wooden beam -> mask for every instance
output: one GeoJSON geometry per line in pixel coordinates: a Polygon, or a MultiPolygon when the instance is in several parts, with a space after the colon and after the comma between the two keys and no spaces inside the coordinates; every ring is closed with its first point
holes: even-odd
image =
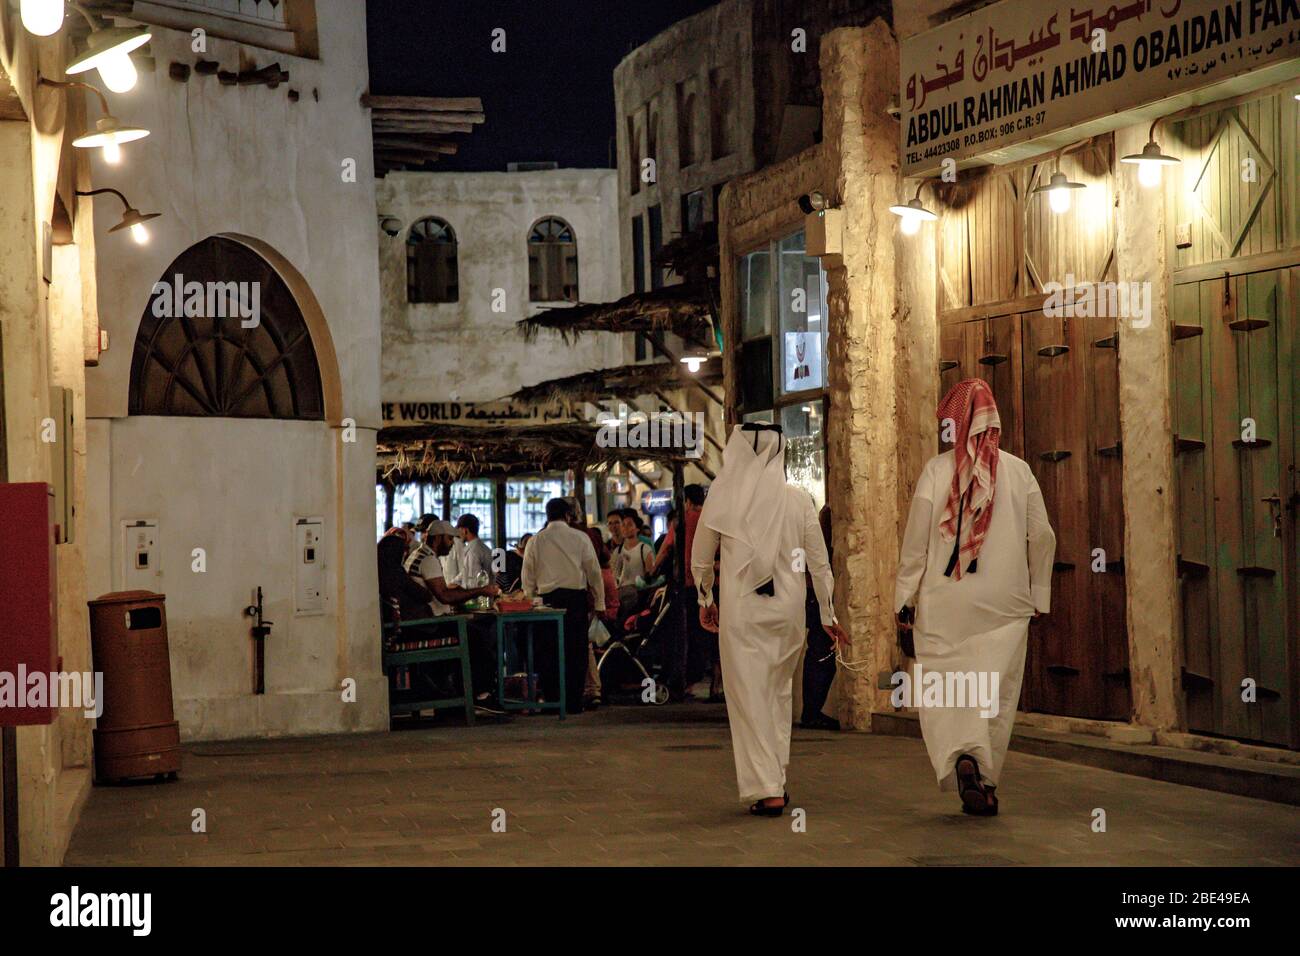
{"type": "Polygon", "coordinates": [[[443,156],[455,156],[459,147],[454,143],[448,143],[441,140],[418,139],[414,137],[375,137],[373,147],[397,150],[427,150],[431,152],[441,152],[443,156]]]}
{"type": "Polygon", "coordinates": [[[361,98],[362,106],[374,109],[393,109],[439,111],[464,111],[481,112],[483,108],[481,99],[477,97],[430,97],[408,96],[387,96],[364,93],[361,98]]]}
{"type": "Polygon", "coordinates": [[[372,122],[372,130],[379,132],[388,132],[417,134],[467,134],[473,132],[473,127],[468,124],[438,122],[390,121],[380,119],[372,122]]]}
{"type": "Polygon", "coordinates": [[[402,110],[377,110],[372,113],[372,121],[393,119],[398,120],[409,120],[423,122],[450,122],[470,124],[480,124],[486,121],[483,113],[441,111],[443,112],[402,110]]]}

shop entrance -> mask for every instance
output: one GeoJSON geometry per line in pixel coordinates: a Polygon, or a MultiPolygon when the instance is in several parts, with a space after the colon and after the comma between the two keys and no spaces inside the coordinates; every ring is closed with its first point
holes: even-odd
{"type": "Polygon", "coordinates": [[[1300,321],[1300,266],[1177,284],[1173,290],[1175,468],[1178,485],[1179,524],[1178,561],[1184,643],[1183,685],[1189,729],[1293,747],[1300,746],[1297,717],[1297,511],[1300,507],[1295,409],[1300,389],[1294,349],[1300,321]]]}
{"type": "Polygon", "coordinates": [[[971,376],[985,379],[993,389],[1002,421],[1002,448],[1028,462],[1040,486],[1057,539],[1050,614],[1032,625],[1020,709],[1096,719],[1128,720],[1131,714],[1125,605],[1121,449],[1119,434],[1116,320],[1112,317],[1050,317],[1036,310],[947,325],[941,331],[941,390],[971,376]]]}

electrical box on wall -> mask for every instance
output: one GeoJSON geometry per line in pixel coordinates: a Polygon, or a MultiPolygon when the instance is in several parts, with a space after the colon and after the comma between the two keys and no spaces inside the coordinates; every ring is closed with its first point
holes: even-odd
{"type": "Polygon", "coordinates": [[[74,497],[73,492],[74,472],[73,439],[73,392],[69,389],[53,386],[50,391],[50,418],[44,424],[43,435],[46,439],[50,450],[51,480],[54,496],[54,510],[57,532],[56,543],[67,543],[73,540],[74,497]]]}
{"type": "Polygon", "coordinates": [[[805,247],[807,256],[843,255],[843,210],[834,208],[827,208],[809,213],[805,219],[805,247]]]}
{"type": "MultiPolygon", "coordinates": [[[[49,674],[62,668],[58,658],[56,562],[54,552],[54,527],[56,522],[53,491],[49,484],[39,483],[0,484],[0,578],[4,583],[4,596],[0,603],[0,673],[11,674],[16,681],[21,667],[29,674],[49,674]]],[[[26,707],[25,685],[15,688],[22,697],[0,708],[0,726],[50,724],[57,713],[46,696],[42,706],[26,707]]]]}
{"type": "Polygon", "coordinates": [[[158,591],[160,587],[158,580],[162,573],[158,543],[158,525],[156,519],[136,519],[122,521],[122,577],[120,590],[137,590],[158,591]]]}
{"type": "Polygon", "coordinates": [[[303,616],[324,613],[325,566],[323,544],[323,519],[319,517],[296,518],[293,531],[295,546],[295,615],[303,616]]]}

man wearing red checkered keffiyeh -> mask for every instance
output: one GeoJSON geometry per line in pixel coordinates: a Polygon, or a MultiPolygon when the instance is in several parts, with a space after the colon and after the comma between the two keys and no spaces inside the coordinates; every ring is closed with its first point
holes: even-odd
{"type": "Polygon", "coordinates": [[[988,384],[980,379],[966,379],[951,388],[938,407],[937,414],[943,432],[954,429],[955,470],[940,526],[944,539],[954,541],[953,553],[945,573],[959,581],[964,573],[974,573],[992,515],[996,485],[999,453],[1000,419],[996,403],[988,384]]]}
{"type": "Polygon", "coordinates": [[[900,552],[895,601],[904,653],[916,659],[907,683],[911,697],[895,705],[916,707],[922,733],[940,788],[959,792],[964,812],[984,816],[998,813],[997,787],[1019,699],[1031,619],[1049,611],[1055,541],[1039,486],[1027,462],[1000,449],[1000,420],[992,392],[984,381],[972,379],[960,382],[946,394],[937,411],[941,435],[954,441],[954,449],[931,458],[917,480],[900,552]],[[974,700],[955,689],[976,687],[974,700]]]}

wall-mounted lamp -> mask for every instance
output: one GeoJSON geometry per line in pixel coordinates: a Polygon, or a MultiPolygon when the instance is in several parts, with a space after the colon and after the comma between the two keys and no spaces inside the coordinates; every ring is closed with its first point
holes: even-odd
{"type": "Polygon", "coordinates": [[[1180,163],[1180,159],[1163,154],[1159,145],[1154,138],[1155,127],[1160,120],[1156,119],[1151,126],[1147,143],[1141,153],[1128,155],[1121,158],[1120,162],[1128,164],[1138,164],[1138,182],[1145,187],[1155,187],[1161,183],[1161,167],[1180,163]]]}
{"type": "Polygon", "coordinates": [[[107,193],[117,196],[124,206],[124,212],[119,223],[109,229],[110,234],[128,229],[137,244],[144,245],[149,241],[149,233],[144,223],[159,217],[161,213],[151,213],[145,214],[132,207],[120,191],[110,188],[102,188],[89,191],[77,191],[75,195],[90,197],[107,193]]]}
{"type": "Polygon", "coordinates": [[[70,62],[65,69],[66,74],[75,75],[97,68],[107,89],[117,93],[129,92],[136,85],[138,74],[129,54],[149,42],[151,35],[147,27],[101,27],[85,7],[73,0],[73,5],[93,28],[87,41],[88,49],[70,62]]]}
{"type": "Polygon", "coordinates": [[[23,25],[28,32],[38,36],[50,36],[58,32],[65,18],[65,0],[20,0],[20,14],[23,25]]]}
{"type": "Polygon", "coordinates": [[[148,129],[124,125],[111,114],[106,96],[95,87],[80,81],[58,81],[40,77],[39,84],[56,88],[85,88],[98,96],[104,115],[97,121],[95,131],[84,134],[73,141],[73,146],[79,148],[102,148],[103,161],[115,165],[121,161],[121,144],[148,137],[148,129]]]}
{"type": "Polygon", "coordinates": [[[937,220],[937,215],[924,207],[920,200],[920,193],[925,184],[923,181],[918,187],[914,198],[904,205],[896,205],[889,207],[891,212],[900,217],[900,229],[904,235],[915,235],[923,222],[937,220]]]}
{"type": "Polygon", "coordinates": [[[1055,213],[1060,214],[1070,211],[1073,190],[1086,188],[1086,184],[1070,181],[1066,175],[1058,170],[1051,175],[1048,183],[1036,187],[1032,192],[1036,194],[1047,194],[1051,210],[1055,213]]]}

